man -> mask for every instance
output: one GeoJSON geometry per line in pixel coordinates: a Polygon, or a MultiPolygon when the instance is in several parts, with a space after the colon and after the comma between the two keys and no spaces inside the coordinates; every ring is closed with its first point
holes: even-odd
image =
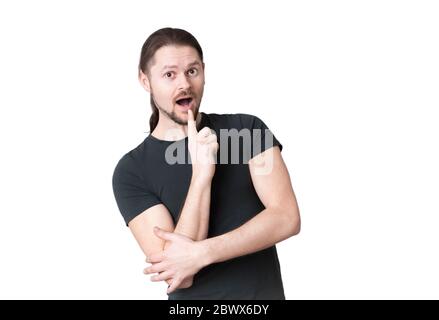
{"type": "Polygon", "coordinates": [[[206,114],[199,111],[205,83],[203,53],[198,41],[189,33],[181,29],[165,28],[153,33],[143,44],[139,66],[139,81],[150,94],[152,113],[150,121],[151,132],[139,146],[123,156],[117,165],[113,177],[113,187],[118,206],[126,222],[151,265],[145,269],[145,273],[154,275],[151,281],[167,281],[169,299],[285,299],[280,269],[275,244],[298,233],[300,229],[299,211],[288,173],[280,153],[282,146],[258,117],[244,114],[206,114]]]}

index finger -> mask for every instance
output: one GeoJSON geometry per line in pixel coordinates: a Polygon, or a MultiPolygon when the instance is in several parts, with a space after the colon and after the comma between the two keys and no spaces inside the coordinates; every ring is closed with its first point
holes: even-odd
{"type": "Polygon", "coordinates": [[[194,118],[194,116],[192,110],[189,109],[188,112],[188,135],[192,136],[194,138],[197,133],[196,124],[194,118]]]}

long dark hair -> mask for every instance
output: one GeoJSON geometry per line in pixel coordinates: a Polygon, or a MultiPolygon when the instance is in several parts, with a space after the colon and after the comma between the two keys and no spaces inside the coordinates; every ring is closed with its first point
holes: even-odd
{"type": "MultiPolygon", "coordinates": [[[[156,51],[162,47],[170,45],[184,45],[193,47],[198,53],[202,62],[203,62],[203,54],[202,49],[195,37],[187,31],[176,28],[162,28],[151,34],[146,40],[142,47],[138,69],[140,74],[141,70],[145,74],[147,74],[148,69],[156,51]]],[[[151,133],[157,125],[159,118],[159,111],[153,100],[152,93],[150,96],[150,102],[152,110],[152,114],[149,121],[151,133]]]]}

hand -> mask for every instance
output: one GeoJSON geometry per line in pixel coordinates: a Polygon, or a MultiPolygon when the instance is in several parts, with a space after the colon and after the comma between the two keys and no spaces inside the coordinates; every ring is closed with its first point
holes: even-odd
{"type": "Polygon", "coordinates": [[[190,283],[190,279],[202,268],[208,264],[206,260],[206,255],[201,241],[195,241],[185,236],[179,234],[167,232],[155,226],[154,232],[158,237],[168,242],[169,244],[166,249],[158,253],[150,255],[148,260],[152,265],[144,270],[145,274],[160,273],[152,278],[151,281],[164,281],[172,279],[172,282],[167,291],[168,294],[181,286],[183,282],[190,283]]]}
{"type": "Polygon", "coordinates": [[[210,128],[206,127],[199,131],[198,133],[192,110],[188,110],[188,147],[191,159],[193,172],[192,177],[198,181],[205,182],[209,182],[213,177],[215,170],[216,156],[219,146],[217,141],[217,137],[210,128]]]}
{"type": "MultiPolygon", "coordinates": [[[[193,283],[193,276],[191,277],[189,277],[183,280],[179,286],[178,285],[177,289],[182,289],[191,287],[193,283]]],[[[164,280],[160,280],[156,274],[149,279],[153,282],[163,281],[164,280]]],[[[173,280],[172,279],[168,279],[164,281],[166,282],[168,285],[168,289],[171,284],[172,284],[173,280]]],[[[149,268],[145,268],[144,271],[145,275],[146,274],[150,273],[148,272],[149,268]]],[[[146,260],[147,264],[149,261],[148,257],[146,260]]]]}

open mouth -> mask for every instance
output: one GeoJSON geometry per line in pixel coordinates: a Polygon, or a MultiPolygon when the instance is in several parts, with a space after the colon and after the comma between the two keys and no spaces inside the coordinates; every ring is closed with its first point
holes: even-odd
{"type": "Polygon", "coordinates": [[[183,98],[176,100],[176,103],[181,106],[189,106],[193,99],[193,98],[188,97],[190,98],[183,98]]]}

